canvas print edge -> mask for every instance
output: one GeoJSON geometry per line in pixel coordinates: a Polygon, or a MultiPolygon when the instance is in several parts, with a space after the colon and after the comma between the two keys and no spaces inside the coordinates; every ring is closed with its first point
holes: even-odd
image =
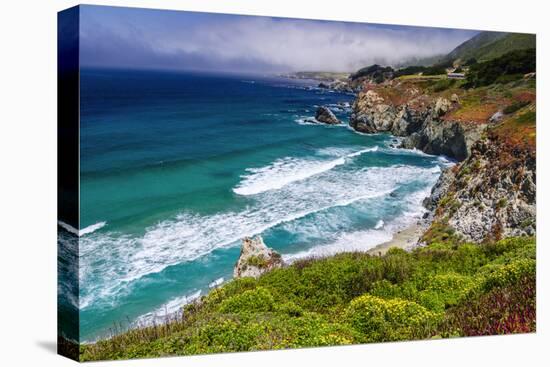
{"type": "MultiPolygon", "coordinates": [[[[392,148],[415,149],[431,155],[450,157],[458,163],[443,171],[424,203],[429,213],[416,225],[396,233],[391,240],[378,245],[366,253],[354,252],[327,257],[301,259],[290,264],[259,237],[244,238],[234,271],[234,281],[214,286],[210,292],[185,306],[182,311],[164,323],[117,333],[105,341],[81,345],[79,309],[68,305],[79,305],[79,247],[80,213],[78,191],[79,160],[78,120],[79,72],[78,11],[77,7],[59,14],[60,38],[58,73],[59,138],[58,161],[60,234],[58,243],[59,305],[59,353],[73,359],[96,360],[166,355],[169,348],[175,354],[192,354],[230,351],[364,343],[369,342],[508,333],[535,332],[535,319],[536,143],[536,53],[534,47],[507,51],[527,38],[530,45],[536,45],[535,35],[483,32],[452,51],[449,57],[471,55],[482,49],[491,57],[484,61],[471,56],[455,68],[452,58],[450,65],[391,67],[373,65],[359,70],[344,78],[337,74],[316,72],[292,72],[284,76],[295,80],[314,80],[320,90],[357,94],[349,108],[349,126],[358,133],[375,134],[388,132],[397,137],[392,148]],[[232,345],[234,336],[248,340],[241,345],[220,349],[204,347],[212,334],[227,335],[217,345],[232,345]],[[305,292],[292,301],[280,303],[289,290],[280,283],[303,286],[305,292]],[[214,318],[226,327],[198,327],[198,319],[214,318]],[[443,274],[430,273],[439,266],[453,270],[443,274]],[[183,339],[185,343],[172,350],[166,345],[183,339]],[[420,239],[423,246],[410,246],[411,238],[420,239]],[[151,350],[153,339],[167,344],[151,350]],[[273,337],[264,344],[256,343],[266,335],[273,337]],[[294,339],[304,335],[306,343],[294,343],[294,339]],[[483,322],[473,324],[478,315],[483,315],[483,322]],[[342,305],[339,310],[329,310],[329,306],[342,305]],[[373,334],[361,335],[361,330],[371,330],[373,334]],[[341,287],[352,287],[341,294],[341,287]],[[372,275],[366,268],[374,267],[372,275]],[[262,316],[262,322],[252,320],[262,316]]],[[[304,119],[303,123],[336,125],[342,122],[329,106],[320,106],[311,120],[304,119]]]]}

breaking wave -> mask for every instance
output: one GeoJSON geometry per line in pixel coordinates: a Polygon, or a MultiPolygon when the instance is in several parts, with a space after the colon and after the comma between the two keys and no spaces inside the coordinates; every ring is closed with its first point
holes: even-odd
{"type": "Polygon", "coordinates": [[[279,159],[269,165],[259,168],[247,168],[248,174],[242,176],[243,180],[233,189],[233,192],[240,195],[253,195],[267,191],[279,189],[293,182],[303,180],[310,177],[332,169],[340,165],[345,164],[347,159],[353,158],[369,152],[374,152],[378,150],[378,146],[376,146],[344,155],[332,160],[306,159],[301,159],[289,157],[279,159]]]}
{"type": "Polygon", "coordinates": [[[330,170],[299,180],[288,182],[279,189],[260,192],[252,197],[250,203],[237,210],[209,215],[201,215],[189,212],[183,212],[172,219],[163,221],[147,229],[141,237],[108,232],[96,232],[80,239],[80,253],[81,309],[100,304],[116,305],[119,293],[128,291],[132,282],[149,274],[157,273],[170,266],[194,260],[206,255],[219,248],[237,246],[243,237],[262,233],[279,225],[293,223],[306,216],[365,201],[387,196],[400,186],[414,181],[431,187],[439,175],[432,172],[430,167],[396,166],[330,170]]]}

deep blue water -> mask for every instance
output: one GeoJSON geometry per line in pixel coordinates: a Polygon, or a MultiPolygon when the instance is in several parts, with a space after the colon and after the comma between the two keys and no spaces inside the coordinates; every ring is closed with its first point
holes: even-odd
{"type": "Polygon", "coordinates": [[[212,281],[229,279],[240,250],[240,238],[260,233],[267,245],[276,249],[288,260],[311,255],[331,254],[339,251],[368,249],[391,238],[391,234],[416,220],[422,213],[421,202],[437,178],[444,160],[413,151],[392,149],[389,145],[393,137],[384,134],[367,136],[356,133],[347,127],[349,108],[340,106],[352,102],[353,96],[316,89],[314,82],[271,77],[113,70],[82,70],[81,77],[81,210],[80,277],[81,340],[89,340],[106,335],[113,323],[148,322],[176,309],[189,299],[207,292],[212,281]],[[306,123],[303,119],[312,118],[317,105],[329,105],[346,124],[334,126],[306,123]]]}

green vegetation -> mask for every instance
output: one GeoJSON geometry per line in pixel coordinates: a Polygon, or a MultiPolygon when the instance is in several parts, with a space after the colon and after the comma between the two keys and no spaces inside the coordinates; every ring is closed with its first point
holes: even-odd
{"type": "Polygon", "coordinates": [[[303,79],[324,80],[328,81],[337,80],[346,80],[350,73],[340,72],[315,71],[300,71],[298,72],[290,73],[289,76],[299,79],[303,79]]]}
{"type": "Polygon", "coordinates": [[[257,268],[265,268],[267,267],[269,263],[267,257],[266,259],[263,255],[259,255],[257,256],[250,256],[247,260],[247,265],[259,267],[257,268]]]}
{"type": "Polygon", "coordinates": [[[444,91],[457,85],[458,80],[456,79],[442,79],[433,85],[432,90],[436,93],[444,91]]]}
{"type": "Polygon", "coordinates": [[[480,245],[462,243],[441,228],[438,234],[431,237],[430,245],[410,252],[392,248],[384,256],[374,256],[363,253],[343,253],[329,258],[300,260],[289,266],[269,272],[257,279],[249,278],[236,279],[211,292],[200,301],[186,306],[181,317],[162,325],[132,330],[103,341],[81,347],[81,360],[118,359],[144,357],[334,345],[468,335],[482,335],[533,331],[535,327],[535,238],[512,238],[480,245]]]}
{"type": "Polygon", "coordinates": [[[534,111],[528,111],[524,113],[519,115],[515,120],[515,122],[522,124],[534,124],[536,121],[536,112],[534,111]]]}
{"type": "Polygon", "coordinates": [[[514,101],[514,102],[503,109],[503,113],[508,114],[509,114],[513,113],[526,106],[531,102],[527,101],[514,101]]]}
{"type": "Polygon", "coordinates": [[[501,32],[494,32],[484,31],[486,32],[481,32],[475,36],[459,45],[447,55],[445,56],[444,60],[454,60],[458,59],[467,60],[474,58],[478,59],[481,54],[478,50],[484,47],[486,47],[499,40],[505,37],[508,34],[501,32]]]}
{"type": "Polygon", "coordinates": [[[385,67],[375,64],[370,66],[365,67],[350,75],[350,79],[354,80],[365,77],[372,79],[376,83],[380,83],[387,79],[391,78],[393,75],[393,68],[389,67],[390,66],[385,67]]]}
{"type": "Polygon", "coordinates": [[[395,78],[407,75],[413,75],[417,74],[422,73],[425,71],[426,67],[424,66],[409,66],[395,71],[394,76],[395,78]]]}
{"type": "Polygon", "coordinates": [[[520,50],[532,49],[536,48],[536,36],[533,34],[511,33],[504,37],[500,38],[495,41],[480,48],[473,53],[472,56],[483,62],[495,59],[509,52],[520,50]]]}
{"type": "Polygon", "coordinates": [[[523,78],[524,74],[536,71],[536,53],[535,49],[527,49],[525,50],[518,50],[507,53],[490,61],[485,62],[472,65],[466,76],[467,82],[465,87],[475,87],[486,86],[495,83],[506,83],[523,78]]]}
{"type": "Polygon", "coordinates": [[[459,60],[462,65],[472,65],[474,60],[481,62],[485,62],[499,57],[509,52],[517,50],[522,50],[536,47],[536,38],[534,34],[509,33],[495,32],[482,32],[461,44],[443,58],[443,61],[450,61],[459,60]]]}
{"type": "Polygon", "coordinates": [[[398,70],[393,73],[394,78],[403,76],[420,74],[420,73],[424,76],[430,76],[446,74],[446,70],[444,65],[435,65],[431,66],[411,66],[404,68],[398,70]]]}

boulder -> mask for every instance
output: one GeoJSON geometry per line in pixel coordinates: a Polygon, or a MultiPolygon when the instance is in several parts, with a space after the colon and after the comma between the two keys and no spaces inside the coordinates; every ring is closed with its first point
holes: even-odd
{"type": "Polygon", "coordinates": [[[489,120],[490,123],[496,123],[500,122],[504,118],[504,114],[503,112],[499,110],[492,115],[489,120]]]}
{"type": "Polygon", "coordinates": [[[328,108],[325,106],[319,106],[316,112],[315,119],[320,122],[327,124],[339,124],[342,122],[341,121],[337,119],[333,112],[328,108]]]}
{"type": "Polygon", "coordinates": [[[234,278],[251,277],[256,278],[265,273],[273,269],[282,267],[284,263],[280,255],[272,249],[267,247],[260,236],[243,238],[240,256],[234,268],[234,278]]]}
{"type": "Polygon", "coordinates": [[[451,105],[451,101],[448,100],[444,98],[439,97],[436,101],[434,109],[435,117],[438,117],[444,115],[450,109],[451,105]]]}

